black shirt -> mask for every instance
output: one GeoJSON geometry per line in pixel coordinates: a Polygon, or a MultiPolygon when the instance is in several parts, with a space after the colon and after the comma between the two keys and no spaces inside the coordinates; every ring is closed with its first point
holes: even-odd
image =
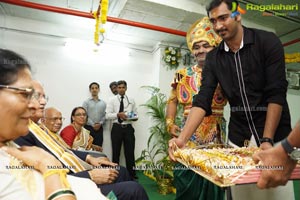
{"type": "Polygon", "coordinates": [[[243,146],[245,139],[249,140],[253,133],[258,145],[258,138],[262,138],[266,118],[266,114],[268,103],[274,103],[282,105],[283,109],[280,121],[273,140],[276,142],[286,137],[291,132],[290,115],[286,97],[288,83],[285,74],[284,51],[281,43],[277,36],[273,33],[260,30],[243,27],[244,32],[243,41],[243,46],[235,53],[231,51],[225,51],[224,41],[216,48],[208,53],[203,71],[202,85],[199,92],[195,97],[193,102],[193,106],[200,107],[206,111],[206,115],[211,115],[211,101],[218,82],[219,82],[226,98],[227,98],[231,108],[229,127],[229,139],[238,146],[243,146]]]}

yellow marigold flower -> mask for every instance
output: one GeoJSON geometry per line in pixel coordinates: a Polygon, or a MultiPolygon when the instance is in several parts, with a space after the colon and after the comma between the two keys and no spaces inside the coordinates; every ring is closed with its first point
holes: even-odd
{"type": "Polygon", "coordinates": [[[103,29],[102,27],[100,30],[100,34],[101,32],[103,34],[105,31],[104,27],[103,29]]]}

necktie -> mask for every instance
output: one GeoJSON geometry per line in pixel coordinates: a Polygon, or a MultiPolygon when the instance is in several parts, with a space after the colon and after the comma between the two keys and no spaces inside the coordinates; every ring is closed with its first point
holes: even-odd
{"type": "MultiPolygon", "coordinates": [[[[121,98],[119,112],[123,112],[124,110],[124,103],[123,102],[124,96],[121,96],[121,98]]],[[[121,123],[124,121],[119,117],[118,118],[118,122],[121,123]]]]}

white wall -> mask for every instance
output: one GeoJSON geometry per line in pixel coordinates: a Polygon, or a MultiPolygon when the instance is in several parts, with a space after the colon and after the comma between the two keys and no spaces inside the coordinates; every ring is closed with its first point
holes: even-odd
{"type": "MultiPolygon", "coordinates": [[[[112,95],[109,86],[110,81],[126,80],[128,85],[127,94],[135,99],[138,106],[139,120],[134,123],[136,139],[136,157],[140,155],[141,150],[145,148],[148,136],[149,118],[145,114],[145,109],[139,106],[145,102],[149,97],[146,90],[140,88],[141,86],[150,85],[158,85],[155,73],[154,75],[153,57],[151,53],[134,51],[130,51],[130,55],[122,56],[122,47],[118,47],[110,54],[101,55],[107,49],[100,49],[98,53],[86,50],[80,53],[77,51],[71,51],[65,47],[62,40],[55,38],[25,34],[8,31],[0,34],[6,39],[1,41],[0,48],[6,48],[17,52],[27,58],[32,65],[34,78],[41,81],[44,85],[45,91],[50,98],[47,106],[53,106],[61,110],[65,118],[64,127],[70,123],[70,115],[71,111],[74,107],[82,105],[83,101],[90,96],[88,86],[91,82],[95,81],[100,84],[100,98],[107,102],[112,95]]],[[[104,134],[104,150],[110,157],[111,151],[110,132],[107,125],[104,134]]],[[[80,51],[85,47],[79,46],[80,51]]]]}
{"type": "Polygon", "coordinates": [[[287,98],[290,110],[291,116],[291,123],[292,127],[294,127],[297,121],[300,120],[300,91],[298,90],[294,90],[290,89],[288,92],[287,98]]]}

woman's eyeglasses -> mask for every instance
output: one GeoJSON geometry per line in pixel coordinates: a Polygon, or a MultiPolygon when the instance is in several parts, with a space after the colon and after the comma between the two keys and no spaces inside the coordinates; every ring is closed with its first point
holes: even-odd
{"type": "Polygon", "coordinates": [[[33,96],[34,92],[35,92],[33,88],[21,88],[5,85],[0,85],[0,88],[3,88],[12,90],[19,91],[19,93],[23,95],[27,100],[31,100],[31,99],[33,96]]]}
{"type": "Polygon", "coordinates": [[[81,116],[86,117],[87,116],[86,113],[77,113],[73,115],[76,116],[81,116]]]}

